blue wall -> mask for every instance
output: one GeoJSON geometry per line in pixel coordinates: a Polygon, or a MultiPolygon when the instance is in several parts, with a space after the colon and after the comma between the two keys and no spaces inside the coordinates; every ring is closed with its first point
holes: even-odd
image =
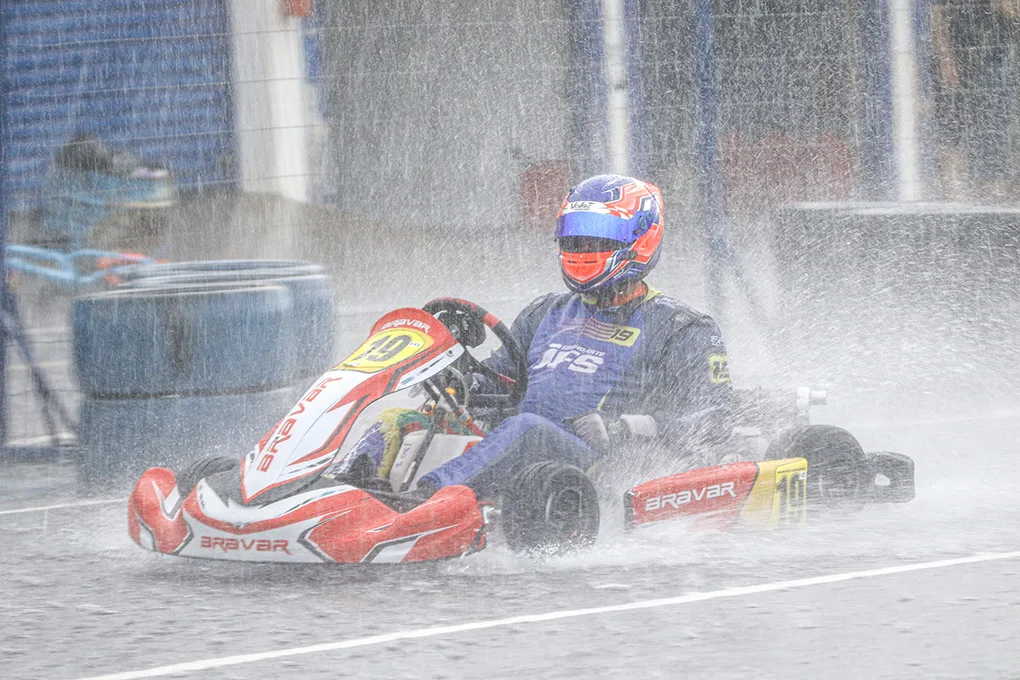
{"type": "Polygon", "coordinates": [[[8,0],[2,4],[8,51],[8,127],[6,139],[7,189],[14,210],[38,206],[46,169],[54,151],[78,132],[94,133],[108,143],[169,164],[180,187],[192,187],[231,182],[235,179],[231,96],[230,25],[225,0],[8,0]]]}

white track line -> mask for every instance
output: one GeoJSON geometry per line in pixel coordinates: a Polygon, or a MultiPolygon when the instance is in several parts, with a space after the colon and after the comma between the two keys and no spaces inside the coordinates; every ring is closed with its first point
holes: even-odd
{"type": "Polygon", "coordinates": [[[405,640],[443,636],[472,631],[621,612],[674,606],[711,600],[802,588],[818,585],[976,563],[1020,558],[1020,551],[1002,553],[987,553],[965,557],[888,567],[748,586],[727,588],[722,590],[608,606],[560,611],[412,630],[279,650],[208,659],[78,679],[83,680],[130,680],[149,678],[316,653],[379,645],[405,640]]]}
{"type": "Polygon", "coordinates": [[[104,499],[51,505],[5,510],[0,510],[0,516],[34,512],[38,512],[71,508],[120,503],[126,503],[128,499],[104,499]]]}

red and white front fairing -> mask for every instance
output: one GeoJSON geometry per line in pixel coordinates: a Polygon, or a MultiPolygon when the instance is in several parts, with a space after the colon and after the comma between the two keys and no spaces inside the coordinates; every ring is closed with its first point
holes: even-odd
{"type": "Polygon", "coordinates": [[[129,534],[143,548],[167,554],[240,561],[283,562],[392,563],[440,559],[460,556],[484,547],[483,520],[474,494],[467,487],[453,486],[442,489],[428,501],[404,513],[393,510],[363,490],[344,485],[309,490],[264,505],[245,505],[220,496],[204,479],[181,504],[173,471],[153,467],[139,480],[129,500],[129,534]]]}
{"type": "Polygon", "coordinates": [[[264,498],[269,491],[321,472],[332,462],[358,417],[369,404],[388,394],[411,386],[439,373],[459,358],[464,350],[443,324],[424,311],[412,308],[397,309],[382,317],[375,325],[368,340],[344,361],[322,376],[292,409],[242,461],[241,492],[245,504],[264,498]]]}
{"type": "Polygon", "coordinates": [[[377,321],[368,340],[349,357],[319,378],[301,399],[241,462],[239,491],[236,478],[223,487],[204,478],[182,499],[174,471],[153,467],[143,474],[129,499],[129,534],[140,546],[161,553],[232,560],[282,562],[407,562],[455,557],[484,547],[483,519],[473,492],[464,486],[446,487],[422,504],[401,513],[362,489],[315,478],[333,461],[358,418],[370,404],[384,396],[412,386],[446,369],[465,351],[443,324],[421,309],[405,308],[389,313],[377,321]]]}

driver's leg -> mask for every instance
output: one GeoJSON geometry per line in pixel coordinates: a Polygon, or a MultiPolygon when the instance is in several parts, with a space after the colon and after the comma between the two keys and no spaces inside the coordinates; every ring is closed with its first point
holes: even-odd
{"type": "Polygon", "coordinates": [[[413,431],[427,428],[431,421],[431,417],[415,409],[392,408],[382,411],[377,419],[362,436],[350,451],[325,474],[336,479],[344,476],[387,478],[406,434],[413,431]]]}
{"type": "Polygon", "coordinates": [[[525,413],[506,419],[482,440],[462,454],[423,476],[418,483],[418,488],[425,494],[451,484],[464,484],[472,488],[480,498],[494,498],[501,490],[512,473],[531,462],[554,459],[575,465],[586,471],[601,455],[582,441],[545,418],[532,414],[525,413]]]}

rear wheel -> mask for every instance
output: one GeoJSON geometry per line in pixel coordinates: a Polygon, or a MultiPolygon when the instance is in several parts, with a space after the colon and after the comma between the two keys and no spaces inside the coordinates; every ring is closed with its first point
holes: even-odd
{"type": "Polygon", "coordinates": [[[240,465],[240,459],[229,456],[211,456],[192,462],[176,476],[178,490],[182,498],[187,497],[195,487],[201,479],[217,473],[231,470],[240,465]]]}
{"type": "Polygon", "coordinates": [[[597,538],[600,516],[598,499],[594,486],[584,473],[575,466],[553,461],[543,461],[526,466],[509,484],[503,494],[500,522],[509,547],[516,552],[548,554],[561,554],[592,545],[597,538]]]}
{"type": "Polygon", "coordinates": [[[864,507],[866,489],[864,483],[868,467],[866,455],[861,446],[853,435],[844,429],[828,425],[810,425],[793,428],[782,432],[769,445],[764,458],[771,460],[801,457],[808,461],[807,490],[807,500],[811,509],[826,509],[830,508],[856,511],[864,507]]]}

